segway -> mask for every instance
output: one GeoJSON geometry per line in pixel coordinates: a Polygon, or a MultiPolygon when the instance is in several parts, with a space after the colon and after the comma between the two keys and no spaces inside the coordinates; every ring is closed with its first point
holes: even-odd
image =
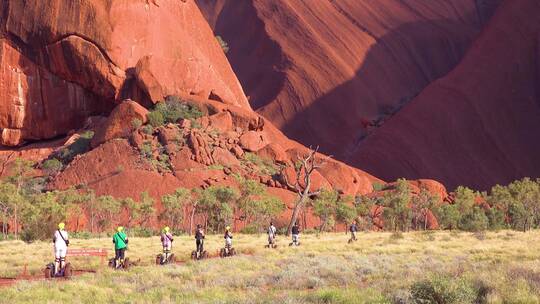
{"type": "Polygon", "coordinates": [[[225,246],[225,247],[220,249],[220,251],[219,256],[223,258],[226,257],[231,257],[237,254],[234,248],[233,247],[225,246]]]}
{"type": "Polygon", "coordinates": [[[161,253],[156,255],[156,259],[155,261],[156,265],[161,265],[172,264],[176,263],[176,257],[172,253],[168,255],[168,257],[169,258],[165,259],[165,254],[161,253]]]}
{"type": "Polygon", "coordinates": [[[205,249],[204,251],[204,240],[201,246],[201,251],[196,250],[192,251],[191,255],[191,259],[194,260],[199,260],[208,258],[208,253],[205,249]]]}
{"type": "Polygon", "coordinates": [[[276,239],[276,237],[274,237],[274,238],[271,243],[270,241],[269,244],[265,245],[265,248],[270,248],[274,249],[277,248],[276,239]]]}
{"type": "Polygon", "coordinates": [[[126,270],[130,268],[132,265],[129,259],[130,258],[126,258],[122,261],[118,261],[114,258],[110,258],[109,261],[108,265],[110,268],[117,269],[122,269],[126,270]]]}
{"type": "Polygon", "coordinates": [[[57,278],[61,277],[66,278],[70,278],[72,275],[72,269],[71,265],[69,262],[65,263],[64,267],[59,270],[56,274],[55,263],[49,263],[44,270],[44,274],[46,279],[53,278],[57,278]]]}
{"type": "Polygon", "coordinates": [[[300,242],[298,241],[293,240],[293,242],[289,243],[289,246],[300,246],[300,242]]]}

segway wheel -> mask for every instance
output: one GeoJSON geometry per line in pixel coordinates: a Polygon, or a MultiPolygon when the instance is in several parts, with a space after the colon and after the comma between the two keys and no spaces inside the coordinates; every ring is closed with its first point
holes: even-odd
{"type": "Polygon", "coordinates": [[[49,279],[50,278],[54,277],[54,264],[50,263],[52,264],[48,264],[44,270],[44,274],[45,278],[49,279]]]}
{"type": "Polygon", "coordinates": [[[219,256],[222,258],[226,256],[226,252],[225,248],[221,248],[220,251],[219,256]]]}
{"type": "Polygon", "coordinates": [[[116,259],[112,258],[110,260],[109,258],[108,266],[111,268],[115,268],[115,260],[116,259]]]}
{"type": "Polygon", "coordinates": [[[175,262],[176,264],[176,256],[175,258],[174,254],[171,254],[169,257],[168,263],[174,264],[175,262]]]}
{"type": "Polygon", "coordinates": [[[161,265],[162,263],[162,255],[160,254],[159,253],[156,257],[155,261],[156,265],[161,265]]]}
{"type": "Polygon", "coordinates": [[[204,250],[201,256],[201,259],[207,259],[208,257],[208,253],[205,249],[205,252],[204,250]]]}
{"type": "Polygon", "coordinates": [[[66,263],[66,265],[64,267],[63,276],[66,278],[70,278],[72,277],[72,273],[73,271],[70,263],[66,263]]]}
{"type": "Polygon", "coordinates": [[[122,268],[127,270],[128,269],[131,267],[131,263],[129,259],[130,258],[126,258],[125,257],[124,262],[122,266],[122,268]]]}
{"type": "Polygon", "coordinates": [[[230,248],[229,252],[229,256],[235,256],[236,254],[236,252],[234,248],[230,248]]]}
{"type": "Polygon", "coordinates": [[[192,251],[191,255],[191,259],[193,260],[197,260],[197,252],[196,251],[192,251]]]}

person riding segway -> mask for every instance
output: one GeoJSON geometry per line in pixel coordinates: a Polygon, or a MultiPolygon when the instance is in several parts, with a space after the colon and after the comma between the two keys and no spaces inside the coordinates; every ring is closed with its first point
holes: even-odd
{"type": "Polygon", "coordinates": [[[169,263],[174,263],[175,259],[174,254],[171,253],[172,249],[173,236],[171,232],[169,227],[164,227],[164,228],[161,234],[161,241],[163,249],[163,253],[162,254],[158,254],[156,258],[156,264],[160,264],[161,265],[169,263]]]}
{"type": "Polygon", "coordinates": [[[222,257],[233,256],[236,254],[235,250],[232,246],[232,240],[233,236],[232,235],[230,226],[227,226],[226,229],[224,236],[225,242],[225,247],[220,250],[220,256],[222,257]]]}
{"type": "Polygon", "coordinates": [[[291,246],[299,246],[300,244],[299,240],[300,228],[297,222],[293,225],[293,226],[291,230],[292,238],[292,242],[288,245],[291,246]]]}
{"type": "Polygon", "coordinates": [[[114,243],[115,251],[115,258],[110,260],[109,265],[114,268],[117,269],[121,268],[126,269],[129,267],[129,259],[125,257],[125,251],[127,250],[127,246],[129,241],[127,235],[123,232],[124,228],[121,226],[117,228],[117,232],[113,235],[112,242],[114,243]]]}
{"type": "Polygon", "coordinates": [[[276,242],[276,236],[277,230],[273,223],[274,222],[270,222],[270,225],[267,230],[268,238],[268,245],[264,246],[267,248],[276,248],[277,246],[275,240],[276,242]]]}
{"type": "Polygon", "coordinates": [[[53,238],[53,243],[55,258],[55,262],[50,264],[46,266],[45,273],[45,277],[70,277],[72,273],[71,272],[71,267],[70,263],[66,263],[67,248],[69,245],[68,233],[65,230],[65,225],[63,222],[58,224],[58,228],[55,232],[53,238]]]}
{"type": "Polygon", "coordinates": [[[204,250],[204,243],[205,235],[201,225],[199,224],[198,223],[195,235],[196,245],[196,251],[192,251],[192,259],[197,260],[201,259],[209,257],[208,256],[207,251],[204,250]]]}
{"type": "Polygon", "coordinates": [[[349,230],[351,233],[351,237],[348,241],[348,243],[352,243],[353,241],[357,241],[357,236],[356,238],[357,230],[357,224],[356,220],[354,221],[353,221],[349,228],[349,230]]]}

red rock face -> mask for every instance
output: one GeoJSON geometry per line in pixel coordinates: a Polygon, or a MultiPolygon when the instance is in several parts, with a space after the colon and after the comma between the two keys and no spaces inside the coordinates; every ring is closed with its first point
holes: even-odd
{"type": "Polygon", "coordinates": [[[65,133],[76,126],[82,126],[86,117],[90,116],[97,112],[106,111],[107,105],[93,94],[85,90],[76,84],[59,78],[45,69],[37,65],[27,57],[14,48],[6,39],[0,39],[0,126],[3,130],[1,142],[2,145],[15,146],[20,144],[25,140],[34,140],[54,137],[65,133]]]}
{"type": "Polygon", "coordinates": [[[255,109],[291,137],[307,145],[320,145],[324,151],[346,161],[373,126],[379,124],[409,101],[432,81],[446,74],[457,64],[499,1],[490,1],[488,5],[472,0],[428,1],[397,1],[335,0],[331,1],[249,0],[244,1],[228,0],[196,0],[217,34],[223,36],[230,46],[228,57],[255,109]]]}
{"type": "Polygon", "coordinates": [[[538,71],[540,22],[540,2],[533,0],[504,2],[463,60],[449,75],[433,83],[408,105],[362,143],[357,152],[351,158],[350,162],[390,181],[398,177],[415,178],[419,176],[432,178],[443,182],[450,190],[459,185],[465,185],[480,189],[486,189],[497,183],[504,184],[524,176],[537,177],[540,171],[540,136],[540,75],[538,71]]]}
{"type": "Polygon", "coordinates": [[[1,43],[0,60],[1,64],[0,81],[2,88],[0,95],[0,128],[20,130],[20,136],[13,136],[14,132],[8,131],[4,137],[4,144],[14,145],[24,140],[33,140],[54,137],[81,126],[85,118],[96,113],[108,113],[114,106],[115,100],[132,97],[135,101],[145,104],[162,100],[165,96],[182,93],[209,97],[250,109],[241,87],[230,67],[222,50],[193,0],[185,1],[165,0],[157,1],[135,0],[131,1],[33,0],[10,0],[0,3],[0,9],[3,13],[0,33],[1,43]]]}

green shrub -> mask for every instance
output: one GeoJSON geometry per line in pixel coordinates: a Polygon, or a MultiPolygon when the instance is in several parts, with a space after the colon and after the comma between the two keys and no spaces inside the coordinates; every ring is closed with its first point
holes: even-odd
{"type": "Polygon", "coordinates": [[[246,152],[244,155],[244,160],[255,165],[258,169],[259,173],[266,175],[273,175],[278,173],[278,169],[274,163],[271,159],[262,158],[255,154],[256,153],[246,152]]]}
{"type": "Polygon", "coordinates": [[[62,170],[63,168],[63,164],[58,159],[54,158],[50,159],[49,159],[43,162],[42,167],[45,172],[49,175],[52,175],[62,170]]]}
{"type": "Polygon", "coordinates": [[[441,275],[437,275],[429,279],[414,283],[410,289],[412,300],[413,303],[426,304],[450,304],[457,303],[455,304],[475,303],[479,296],[479,292],[471,282],[462,278],[451,278],[441,275]]]}
{"type": "Polygon", "coordinates": [[[165,119],[162,113],[158,111],[152,111],[148,113],[147,112],[147,117],[149,125],[150,125],[153,127],[158,127],[164,124],[165,123],[165,119]]]}
{"type": "Polygon", "coordinates": [[[229,49],[228,43],[223,40],[221,36],[217,35],[219,36],[216,36],[216,40],[217,40],[222,49],[225,54],[228,53],[229,49]]]}
{"type": "Polygon", "coordinates": [[[383,183],[375,182],[372,184],[373,190],[374,191],[381,191],[385,189],[385,184],[383,183]]]}
{"type": "Polygon", "coordinates": [[[143,126],[141,130],[142,130],[142,132],[148,135],[152,135],[154,132],[154,127],[153,129],[152,125],[148,124],[148,125],[143,126]]]}
{"type": "Polygon", "coordinates": [[[153,150],[151,142],[147,141],[146,140],[140,148],[140,151],[142,156],[148,158],[152,158],[153,154],[153,150]]]}
{"type": "Polygon", "coordinates": [[[75,156],[85,153],[90,150],[90,142],[94,135],[94,131],[87,131],[82,133],[78,139],[69,146],[59,151],[55,157],[61,161],[66,164],[72,161],[75,156]]]}
{"type": "Polygon", "coordinates": [[[177,123],[181,119],[186,119],[193,120],[202,117],[203,115],[202,111],[196,106],[183,101],[175,96],[168,96],[164,101],[157,103],[152,111],[147,114],[148,121],[150,125],[154,127],[158,127],[164,124],[169,123],[177,123]]]}
{"type": "Polygon", "coordinates": [[[256,234],[260,232],[260,227],[258,227],[258,225],[251,223],[239,231],[242,233],[247,234],[256,234]]]}
{"type": "Polygon", "coordinates": [[[142,125],[142,121],[140,119],[136,118],[132,120],[132,126],[134,130],[135,130],[139,129],[142,125]]]}

